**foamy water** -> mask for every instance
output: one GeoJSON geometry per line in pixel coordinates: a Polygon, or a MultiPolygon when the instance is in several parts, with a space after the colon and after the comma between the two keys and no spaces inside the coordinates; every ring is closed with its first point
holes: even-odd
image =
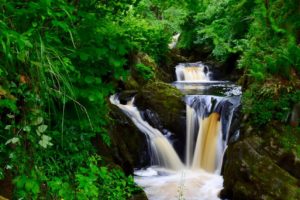
{"type": "Polygon", "coordinates": [[[138,170],[134,173],[140,175],[144,174],[144,176],[135,176],[135,181],[138,185],[142,187],[146,193],[149,200],[178,200],[182,199],[187,200],[217,200],[221,199],[218,196],[223,187],[223,180],[222,176],[216,174],[208,173],[203,170],[189,170],[187,169],[179,171],[163,171],[166,170],[161,168],[159,169],[151,168],[144,170],[138,170]],[[150,175],[145,171],[149,172],[153,175],[150,175]],[[156,173],[152,172],[156,171],[156,173]]]}

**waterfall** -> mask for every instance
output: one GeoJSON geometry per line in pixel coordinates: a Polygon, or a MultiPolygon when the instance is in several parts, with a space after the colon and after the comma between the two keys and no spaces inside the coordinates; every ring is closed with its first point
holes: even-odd
{"type": "Polygon", "coordinates": [[[172,37],[172,40],[170,44],[168,45],[169,49],[174,49],[176,46],[178,42],[179,36],[180,38],[180,33],[178,33],[172,37]]]}
{"type": "Polygon", "coordinates": [[[186,156],[187,164],[194,169],[200,168],[210,172],[218,173],[220,172],[224,151],[225,151],[228,139],[228,134],[233,114],[236,104],[230,98],[207,95],[186,95],[187,113],[187,127],[186,156]]]}
{"type": "Polygon", "coordinates": [[[165,167],[169,169],[177,170],[182,169],[184,165],[182,163],[176,152],[170,143],[163,135],[160,131],[156,129],[149,125],[149,123],[142,119],[141,115],[137,108],[134,105],[134,97],[129,101],[125,105],[121,104],[116,94],[110,97],[110,102],[115,105],[119,107],[132,121],[139,130],[146,135],[148,146],[150,151],[151,159],[151,164],[165,167]]]}
{"type": "Polygon", "coordinates": [[[195,82],[208,81],[210,80],[209,76],[210,76],[209,68],[207,66],[200,62],[196,62],[198,63],[192,63],[184,64],[182,63],[176,66],[176,73],[177,81],[184,81],[195,82]]]}
{"type": "Polygon", "coordinates": [[[222,95],[204,95],[206,88],[210,88],[212,83],[225,83],[218,81],[210,81],[210,72],[208,66],[200,62],[192,63],[180,64],[176,66],[176,70],[177,82],[181,83],[175,86],[182,91],[190,90],[189,85],[193,94],[187,94],[184,100],[186,104],[186,134],[185,163],[182,163],[173,146],[168,140],[159,130],[154,128],[142,118],[139,110],[135,107],[133,98],[125,104],[121,104],[116,94],[110,97],[111,103],[119,107],[132,121],[140,131],[146,135],[149,151],[151,158],[151,166],[146,169],[135,170],[135,182],[142,187],[143,187],[149,200],[169,200],[174,199],[197,200],[219,200],[218,194],[222,188],[223,184],[223,179],[220,175],[224,153],[227,147],[227,143],[229,138],[229,132],[234,112],[240,101],[240,88],[235,86],[226,88],[223,84],[221,88],[224,88],[222,95]],[[185,84],[183,88],[181,84],[185,84]]]}

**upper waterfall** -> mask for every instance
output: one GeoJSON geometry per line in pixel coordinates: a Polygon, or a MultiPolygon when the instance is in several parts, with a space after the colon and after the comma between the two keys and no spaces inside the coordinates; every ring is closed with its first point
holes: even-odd
{"type": "Polygon", "coordinates": [[[177,81],[181,81],[198,82],[205,82],[210,81],[210,74],[208,66],[204,65],[202,62],[198,62],[196,63],[186,63],[184,64],[182,63],[176,66],[176,73],[177,81]]]}

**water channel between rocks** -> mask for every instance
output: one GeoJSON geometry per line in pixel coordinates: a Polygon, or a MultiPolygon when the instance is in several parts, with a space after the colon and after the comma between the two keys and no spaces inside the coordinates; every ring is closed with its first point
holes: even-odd
{"type": "MultiPolygon", "coordinates": [[[[218,195],[223,187],[223,178],[221,175],[221,171],[224,153],[226,150],[231,131],[231,124],[234,113],[240,104],[241,88],[227,81],[215,81],[210,78],[212,74],[208,66],[199,62],[197,63],[186,63],[177,65],[175,69],[177,81],[172,84],[185,94],[184,100],[186,105],[186,135],[185,154],[184,158],[180,158],[177,153],[168,137],[153,127],[146,121],[142,117],[140,112],[134,103],[134,97],[125,104],[121,104],[117,95],[113,95],[110,99],[111,103],[119,107],[132,121],[136,126],[147,138],[148,149],[151,160],[151,166],[143,169],[135,169],[135,182],[144,189],[149,200],[174,200],[178,199],[191,200],[212,200],[219,199],[218,195]]],[[[238,135],[238,130],[236,130],[235,135],[238,135]]]]}

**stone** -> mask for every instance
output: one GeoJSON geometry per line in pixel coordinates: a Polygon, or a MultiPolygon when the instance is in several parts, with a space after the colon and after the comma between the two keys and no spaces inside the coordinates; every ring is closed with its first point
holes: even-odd
{"type": "Polygon", "coordinates": [[[277,165],[277,161],[271,158],[264,149],[265,139],[253,133],[252,135],[242,138],[236,143],[229,145],[224,162],[224,168],[223,172],[224,182],[224,189],[221,193],[222,198],[228,198],[232,200],[284,200],[282,199],[296,200],[300,199],[299,180],[284,169],[277,165]]]}
{"type": "Polygon", "coordinates": [[[148,199],[144,191],[141,191],[137,193],[132,196],[129,200],[148,200],[148,199]]]}

